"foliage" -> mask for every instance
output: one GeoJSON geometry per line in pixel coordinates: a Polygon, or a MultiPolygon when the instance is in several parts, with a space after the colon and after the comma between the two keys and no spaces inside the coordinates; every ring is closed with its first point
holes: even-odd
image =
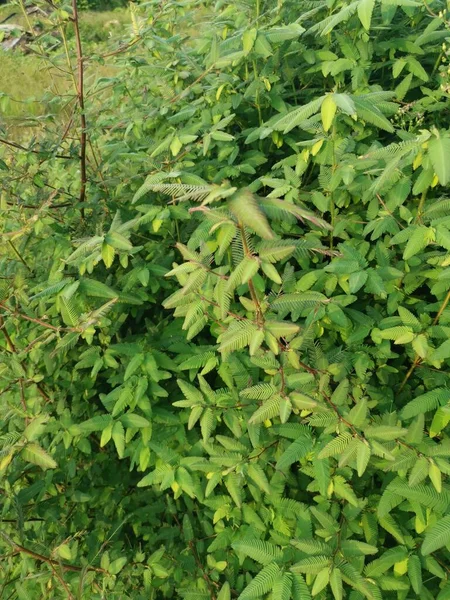
{"type": "Polygon", "coordinates": [[[449,21],[444,5],[400,0],[237,2],[204,7],[168,0],[132,9],[131,45],[114,38],[106,51],[96,49],[84,62],[110,62],[121,72],[95,81],[86,94],[88,180],[85,201],[80,203],[80,132],[77,94],[65,99],[72,120],[63,130],[50,120],[46,136],[29,140],[28,148],[2,147],[0,325],[2,337],[0,437],[2,582],[0,595],[9,598],[141,598],[318,600],[441,599],[449,598],[450,520],[450,472],[449,301],[450,201],[446,196],[450,175],[447,50],[449,21]]]}

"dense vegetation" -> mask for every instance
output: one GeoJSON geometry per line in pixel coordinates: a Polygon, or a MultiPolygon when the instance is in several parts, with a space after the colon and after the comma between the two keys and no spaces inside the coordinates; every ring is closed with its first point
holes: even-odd
{"type": "Polygon", "coordinates": [[[0,598],[133,599],[240,600],[450,599],[450,442],[447,425],[450,421],[450,199],[446,196],[450,173],[448,36],[450,19],[440,0],[265,0],[207,3],[165,0],[130,7],[131,31],[122,30],[101,45],[77,41],[78,21],[72,7],[56,3],[42,33],[31,42],[31,49],[61,73],[38,132],[20,136],[5,118],[0,124],[0,392],[0,598]],[[108,66],[108,76],[92,77],[108,66]]]}

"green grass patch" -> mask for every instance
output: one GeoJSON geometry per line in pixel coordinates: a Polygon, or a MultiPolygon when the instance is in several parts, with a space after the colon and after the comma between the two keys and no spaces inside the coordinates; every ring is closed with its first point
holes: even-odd
{"type": "MultiPolygon", "coordinates": [[[[54,65],[33,53],[25,54],[21,48],[8,51],[0,51],[1,76],[0,81],[0,123],[21,132],[41,127],[43,118],[47,115],[57,117],[61,112],[64,102],[69,102],[73,89],[73,83],[67,71],[67,66],[61,43],[61,50],[54,54],[54,65]],[[54,96],[61,96],[55,104],[54,96]]],[[[101,47],[106,45],[109,39],[116,36],[130,21],[129,13],[125,8],[102,12],[86,11],[81,13],[80,26],[85,54],[88,56],[94,49],[97,53],[101,47]]],[[[93,83],[97,77],[112,77],[116,72],[114,65],[100,65],[96,63],[87,66],[86,75],[87,84],[93,83]]],[[[0,22],[10,14],[17,13],[6,22],[28,29],[25,17],[16,6],[8,5],[0,9],[0,22]]],[[[34,26],[43,20],[41,16],[29,15],[30,23],[34,26]]],[[[73,36],[73,31],[67,31],[69,42],[73,36]]]]}

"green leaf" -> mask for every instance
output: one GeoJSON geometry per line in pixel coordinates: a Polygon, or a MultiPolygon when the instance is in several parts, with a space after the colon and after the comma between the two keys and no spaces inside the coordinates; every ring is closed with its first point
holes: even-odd
{"type": "Polygon", "coordinates": [[[119,458],[123,458],[125,447],[125,439],[124,430],[123,426],[121,422],[118,421],[114,423],[112,434],[112,438],[114,442],[119,458]]]}
{"type": "Polygon", "coordinates": [[[268,565],[274,561],[279,561],[282,557],[282,552],[278,547],[268,542],[255,539],[246,539],[238,541],[232,543],[233,549],[251,558],[257,562],[264,565],[268,565]]]}
{"type": "Polygon", "coordinates": [[[255,197],[250,190],[244,190],[239,191],[234,194],[229,201],[229,210],[235,215],[239,222],[253,230],[263,239],[273,239],[273,233],[271,229],[264,213],[261,209],[255,197]]]}
{"type": "Polygon", "coordinates": [[[280,404],[280,396],[275,396],[264,402],[262,406],[255,411],[249,419],[249,423],[252,424],[262,423],[268,419],[270,419],[279,414],[280,404]]]}
{"type": "Polygon", "coordinates": [[[296,563],[291,567],[291,571],[295,574],[299,573],[312,574],[317,574],[325,568],[329,568],[331,557],[319,555],[317,556],[305,558],[296,563]]]}
{"type": "Polygon", "coordinates": [[[311,593],[312,597],[318,594],[329,584],[330,571],[329,567],[326,567],[320,571],[315,578],[311,593]]]}
{"type": "Polygon", "coordinates": [[[450,515],[441,518],[434,526],[432,526],[426,534],[421,549],[422,555],[426,556],[450,543],[450,515]]]}
{"type": "Polygon", "coordinates": [[[335,456],[342,453],[347,446],[353,439],[350,433],[345,432],[345,433],[340,434],[332,440],[319,452],[318,457],[319,459],[326,458],[331,456],[335,456]]]}
{"type": "Polygon", "coordinates": [[[442,489],[442,475],[440,470],[436,464],[437,463],[431,462],[429,468],[428,476],[433,484],[434,487],[438,493],[441,493],[442,489]]]}
{"type": "Polygon", "coordinates": [[[56,462],[41,446],[34,442],[27,444],[22,450],[21,454],[23,459],[28,462],[35,464],[39,466],[43,469],[56,469],[58,465],[56,462]]]}
{"type": "Polygon", "coordinates": [[[264,470],[261,466],[256,463],[251,463],[248,467],[247,471],[248,475],[254,482],[264,493],[269,494],[271,493],[270,486],[266,474],[264,470]]]}
{"type": "Polygon", "coordinates": [[[115,252],[114,247],[110,245],[105,241],[102,245],[101,249],[101,253],[103,261],[106,267],[109,268],[112,266],[114,259],[115,252]]]}
{"type": "Polygon", "coordinates": [[[365,271],[357,271],[357,272],[350,274],[349,281],[349,289],[350,293],[354,294],[365,284],[368,278],[368,273],[365,271]]]}
{"type": "Polygon", "coordinates": [[[450,389],[444,388],[437,388],[434,390],[430,391],[415,398],[406,404],[402,410],[402,419],[408,419],[420,414],[428,412],[450,401],[450,389]]]}
{"type": "Polygon", "coordinates": [[[427,227],[421,226],[417,226],[413,231],[409,238],[404,251],[403,256],[404,260],[408,260],[417,254],[427,246],[430,241],[432,241],[431,237],[431,232],[427,227]]]}
{"type": "Polygon", "coordinates": [[[40,437],[44,433],[46,429],[46,424],[48,420],[48,417],[44,415],[39,415],[28,424],[23,433],[24,437],[30,442],[34,441],[40,437]]]}
{"type": "Polygon", "coordinates": [[[420,558],[415,554],[411,554],[408,559],[408,575],[411,585],[413,589],[416,594],[420,595],[422,588],[422,568],[420,558]]]}
{"type": "Polygon", "coordinates": [[[438,435],[445,429],[450,422],[450,406],[449,405],[438,408],[434,416],[431,424],[429,430],[429,434],[430,438],[436,437],[438,435]]]}
{"type": "Polygon", "coordinates": [[[72,560],[72,555],[71,550],[68,544],[61,544],[58,548],[58,555],[63,559],[68,561],[72,560]]]}
{"type": "Polygon", "coordinates": [[[328,132],[331,127],[333,123],[337,108],[336,103],[332,94],[325,97],[321,105],[321,114],[323,127],[325,132],[328,132]]]}
{"type": "Polygon", "coordinates": [[[375,3],[375,0],[360,0],[358,4],[357,11],[358,16],[363,26],[366,30],[370,29],[372,14],[375,3]]]}
{"type": "Polygon", "coordinates": [[[338,568],[335,567],[331,572],[330,577],[330,586],[335,600],[343,600],[343,587],[341,574],[338,568]]]}
{"type": "Polygon", "coordinates": [[[276,563],[272,562],[264,567],[252,580],[239,596],[237,600],[251,600],[262,596],[272,589],[274,583],[276,578],[280,572],[280,569],[276,563]]]}
{"type": "Polygon", "coordinates": [[[370,459],[371,453],[370,446],[362,441],[359,441],[357,449],[357,467],[358,477],[362,477],[366,469],[370,459]]]}
{"type": "Polygon", "coordinates": [[[439,135],[431,140],[428,145],[428,152],[432,165],[441,185],[447,185],[450,181],[450,138],[439,135]]]}
{"type": "Polygon", "coordinates": [[[275,117],[267,123],[267,125],[278,131],[288,132],[316,113],[320,108],[324,98],[324,96],[317,98],[303,106],[295,109],[285,114],[275,117]]]}
{"type": "Polygon", "coordinates": [[[290,444],[277,461],[276,466],[277,470],[285,471],[293,464],[308,454],[312,447],[312,437],[305,435],[303,435],[290,444]]]}
{"type": "Polygon", "coordinates": [[[129,240],[121,234],[114,231],[109,231],[105,236],[105,240],[106,244],[114,248],[119,250],[128,251],[132,249],[133,247],[129,240]]]}
{"type": "Polygon", "coordinates": [[[150,426],[150,422],[145,418],[141,416],[134,413],[124,413],[120,418],[121,423],[126,427],[135,428],[142,428],[150,426]]]}
{"type": "Polygon", "coordinates": [[[225,486],[229,494],[238,508],[241,508],[242,504],[242,477],[236,473],[232,472],[226,476],[225,481],[225,486]]]}
{"type": "Polygon", "coordinates": [[[257,29],[253,28],[252,29],[246,30],[243,34],[243,49],[246,55],[247,54],[252,50],[257,36],[257,29]]]}
{"type": "Polygon", "coordinates": [[[231,600],[231,590],[229,582],[225,582],[221,588],[219,593],[217,596],[217,600],[231,600]]]}

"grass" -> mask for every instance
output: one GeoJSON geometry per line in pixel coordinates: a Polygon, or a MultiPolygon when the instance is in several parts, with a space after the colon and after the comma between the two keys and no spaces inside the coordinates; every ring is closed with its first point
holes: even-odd
{"type": "MultiPolygon", "coordinates": [[[[34,134],[42,126],[46,115],[58,115],[61,111],[61,105],[54,102],[55,93],[66,95],[67,100],[73,92],[73,85],[67,69],[66,59],[61,49],[54,54],[54,66],[34,53],[25,54],[21,48],[5,52],[0,49],[0,125],[6,125],[9,131],[14,130],[14,137],[20,137],[31,128],[34,134]]],[[[129,12],[123,8],[118,10],[101,12],[85,11],[80,14],[80,28],[84,46],[87,52],[102,45],[113,35],[130,22],[129,12]]],[[[87,66],[86,75],[87,82],[98,77],[109,77],[114,75],[116,71],[114,65],[97,65],[87,66]]],[[[28,28],[24,15],[19,14],[19,7],[7,5],[0,8],[0,22],[13,12],[18,13],[6,22],[28,28]]],[[[30,19],[33,26],[39,19],[33,15],[30,19]]],[[[68,38],[72,37],[72,32],[68,32],[68,38]]]]}

